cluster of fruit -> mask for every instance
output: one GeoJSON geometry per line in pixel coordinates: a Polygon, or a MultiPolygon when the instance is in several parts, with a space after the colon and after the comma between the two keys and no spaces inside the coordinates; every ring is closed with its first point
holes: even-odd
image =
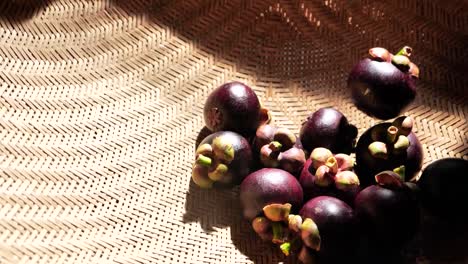
{"type": "MultiPolygon", "coordinates": [[[[340,263],[372,255],[381,257],[398,251],[417,233],[420,222],[420,201],[437,213],[448,215],[446,208],[467,208],[466,204],[460,203],[457,195],[463,193],[463,189],[450,188],[442,183],[448,181],[446,174],[466,173],[468,161],[460,159],[439,160],[427,168],[421,180],[417,181],[417,176],[422,167],[423,153],[421,145],[413,131],[413,119],[405,116],[397,117],[401,112],[415,97],[415,80],[419,74],[417,66],[408,59],[412,49],[406,47],[394,55],[382,48],[374,48],[369,51],[370,57],[362,60],[352,69],[348,81],[356,106],[369,115],[383,119],[396,118],[391,122],[382,122],[365,131],[356,142],[358,131],[341,112],[333,108],[322,108],[311,114],[302,125],[298,137],[288,129],[271,125],[269,111],[262,107],[254,91],[245,84],[238,82],[227,83],[214,90],[209,96],[204,107],[205,124],[213,133],[201,141],[196,150],[196,157],[192,171],[192,179],[199,186],[203,188],[240,186],[240,197],[244,218],[250,222],[254,231],[263,239],[278,245],[285,255],[296,254],[303,263],[340,263]],[[355,159],[350,155],[355,152],[355,159]]],[[[465,178],[456,180],[467,182],[465,178]]]]}

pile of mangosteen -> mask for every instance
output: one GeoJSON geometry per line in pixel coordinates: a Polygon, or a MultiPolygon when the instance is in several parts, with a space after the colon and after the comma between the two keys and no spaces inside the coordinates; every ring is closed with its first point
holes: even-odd
{"type": "Polygon", "coordinates": [[[369,56],[358,62],[351,70],[347,83],[356,107],[370,116],[384,120],[358,136],[358,131],[341,112],[334,108],[321,108],[310,114],[302,124],[297,135],[288,129],[271,124],[271,114],[262,105],[253,89],[241,82],[225,83],[211,92],[204,105],[204,118],[206,126],[212,133],[203,140],[196,148],[191,180],[201,188],[224,188],[240,185],[239,196],[244,218],[251,224],[253,230],[261,239],[275,244],[286,255],[294,254],[304,263],[383,263],[393,255],[399,253],[416,235],[420,227],[422,211],[446,219],[461,220],[457,213],[467,208],[468,200],[463,192],[468,183],[468,161],[454,158],[439,160],[428,166],[420,178],[423,158],[422,146],[414,132],[412,117],[399,115],[414,100],[419,69],[409,58],[413,49],[409,47],[405,47],[394,55],[384,48],[373,48],[369,50],[369,56]]]}

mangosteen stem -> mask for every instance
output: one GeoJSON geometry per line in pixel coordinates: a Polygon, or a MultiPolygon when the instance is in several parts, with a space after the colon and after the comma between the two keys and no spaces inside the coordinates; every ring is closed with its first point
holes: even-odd
{"type": "Polygon", "coordinates": [[[397,127],[392,125],[387,130],[387,142],[391,144],[393,144],[395,141],[397,137],[398,133],[398,129],[397,127]]]}
{"type": "Polygon", "coordinates": [[[337,159],[333,156],[329,158],[328,158],[325,164],[330,170],[330,173],[334,174],[337,173],[338,169],[338,163],[337,159]]]}
{"type": "Polygon", "coordinates": [[[401,180],[404,181],[405,181],[405,166],[403,165],[399,167],[394,169],[393,172],[394,172],[399,175],[401,180]]]}
{"type": "Polygon", "coordinates": [[[395,55],[403,55],[408,57],[411,56],[412,52],[412,48],[408,46],[404,46],[403,48],[398,51],[395,55]]]}
{"type": "Polygon", "coordinates": [[[285,255],[288,256],[289,256],[291,252],[291,248],[296,248],[299,244],[300,246],[300,238],[296,236],[291,241],[287,242],[284,243],[280,245],[280,248],[285,255]]]}
{"type": "Polygon", "coordinates": [[[211,157],[210,159],[209,157],[202,155],[204,154],[199,154],[197,155],[196,164],[198,164],[203,166],[210,167],[212,163],[211,157]]]}
{"type": "Polygon", "coordinates": [[[278,222],[272,222],[271,224],[273,233],[273,237],[272,242],[276,244],[281,243],[283,243],[284,239],[283,238],[284,233],[283,230],[283,226],[278,222]]]}
{"type": "Polygon", "coordinates": [[[280,142],[276,141],[272,141],[269,145],[270,148],[273,152],[280,151],[282,147],[282,144],[280,142]]]}

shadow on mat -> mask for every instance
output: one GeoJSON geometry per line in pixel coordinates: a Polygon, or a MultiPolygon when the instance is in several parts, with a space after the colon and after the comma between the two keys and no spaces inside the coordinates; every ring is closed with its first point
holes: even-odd
{"type": "Polygon", "coordinates": [[[23,21],[31,18],[45,8],[49,4],[55,0],[2,0],[0,3],[0,19],[6,19],[14,21],[23,21]]]}

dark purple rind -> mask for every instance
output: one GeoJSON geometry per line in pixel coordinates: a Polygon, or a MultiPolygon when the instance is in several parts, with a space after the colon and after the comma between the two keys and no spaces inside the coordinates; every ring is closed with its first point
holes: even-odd
{"type": "Polygon", "coordinates": [[[321,245],[318,254],[319,258],[326,263],[336,263],[336,261],[340,261],[352,258],[358,240],[356,219],[352,208],[344,202],[336,198],[327,196],[320,196],[306,202],[299,213],[303,219],[310,218],[314,221],[318,228],[321,239],[321,245]]]}
{"type": "Polygon", "coordinates": [[[206,126],[213,132],[222,131],[233,131],[247,137],[254,135],[256,130],[260,123],[260,103],[256,94],[250,87],[240,82],[231,82],[222,85],[211,92],[205,103],[204,110],[204,118],[206,126]],[[212,123],[209,119],[211,109],[218,108],[220,113],[220,123],[215,126],[212,123]]]}
{"type": "Polygon", "coordinates": [[[354,201],[355,197],[360,190],[359,187],[351,190],[345,191],[337,189],[333,183],[331,186],[326,187],[322,187],[315,184],[315,175],[312,173],[314,170],[312,166],[311,168],[312,160],[308,159],[304,165],[299,178],[299,181],[303,189],[304,197],[305,200],[309,200],[319,196],[329,196],[337,198],[345,202],[352,207],[354,206],[354,201]]]}
{"type": "Polygon", "coordinates": [[[263,214],[263,207],[270,204],[277,203],[281,204],[290,203],[292,206],[292,213],[297,212],[301,206],[303,201],[303,193],[302,188],[296,178],[292,175],[284,170],[273,168],[263,168],[248,175],[242,183],[240,187],[240,199],[243,210],[244,216],[249,221],[253,220],[254,218],[263,214]]]}
{"type": "Polygon", "coordinates": [[[252,153],[250,146],[248,142],[245,138],[238,134],[234,132],[228,131],[221,131],[212,134],[203,139],[200,145],[207,143],[207,144],[211,144],[214,139],[219,136],[222,136],[229,139],[229,141],[233,146],[235,153],[234,158],[228,166],[229,168],[227,177],[224,177],[222,181],[215,182],[214,185],[216,187],[231,187],[235,185],[239,185],[243,180],[250,172],[252,168],[253,164],[253,160],[252,153]]]}
{"type": "Polygon", "coordinates": [[[429,213],[439,219],[453,223],[462,223],[466,224],[466,220],[468,220],[468,197],[467,193],[468,181],[468,160],[457,158],[445,158],[433,162],[424,169],[422,174],[417,183],[420,190],[422,204],[429,213]]]}
{"type": "Polygon", "coordinates": [[[391,153],[387,159],[374,158],[369,152],[368,147],[373,141],[371,137],[371,131],[378,126],[382,126],[382,130],[385,130],[392,125],[390,122],[385,122],[376,125],[370,128],[360,137],[356,146],[356,165],[355,170],[359,178],[361,186],[363,187],[371,185],[375,183],[375,175],[380,172],[388,170],[392,171],[394,169],[403,165],[405,166],[405,181],[409,181],[411,179],[421,170],[423,158],[423,152],[421,144],[414,133],[412,131],[408,136],[410,144],[405,153],[397,155],[391,153]]]}
{"type": "Polygon", "coordinates": [[[414,99],[416,95],[416,89],[415,78],[408,73],[400,70],[390,62],[380,62],[367,58],[360,61],[352,68],[347,81],[348,87],[351,91],[353,100],[358,109],[371,116],[385,120],[394,118],[400,114],[414,99]],[[368,94],[364,96],[365,90],[368,90],[368,94]]]}
{"type": "Polygon", "coordinates": [[[318,147],[323,147],[328,149],[334,153],[350,153],[355,139],[357,135],[357,128],[349,123],[346,117],[339,111],[333,108],[321,108],[307,117],[307,120],[302,125],[299,137],[305,150],[306,150],[310,153],[314,149],[318,147]]]}
{"type": "Polygon", "coordinates": [[[392,189],[377,185],[372,185],[361,191],[357,196],[355,202],[355,213],[360,222],[360,233],[364,236],[373,244],[378,245],[379,250],[383,252],[396,252],[405,246],[405,244],[411,240],[419,230],[420,220],[420,208],[419,203],[414,194],[414,192],[405,186],[401,188],[392,189]]]}

